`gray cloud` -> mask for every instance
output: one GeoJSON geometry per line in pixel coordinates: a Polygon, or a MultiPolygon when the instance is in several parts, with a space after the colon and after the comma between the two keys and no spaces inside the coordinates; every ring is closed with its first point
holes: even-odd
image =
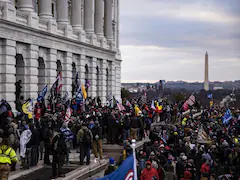
{"type": "Polygon", "coordinates": [[[240,14],[237,10],[236,6],[240,5],[240,1],[234,0],[230,0],[225,4],[216,0],[206,1],[188,1],[180,1],[136,0],[121,0],[121,18],[120,31],[121,35],[120,40],[123,59],[122,77],[122,81],[146,81],[144,80],[154,81],[162,78],[168,80],[177,80],[179,79],[192,81],[197,80],[201,81],[203,78],[203,70],[204,56],[206,49],[209,53],[210,69],[210,80],[223,80],[240,79],[240,74],[238,70],[240,67],[240,14]],[[222,71],[226,72],[223,77],[222,71]]]}

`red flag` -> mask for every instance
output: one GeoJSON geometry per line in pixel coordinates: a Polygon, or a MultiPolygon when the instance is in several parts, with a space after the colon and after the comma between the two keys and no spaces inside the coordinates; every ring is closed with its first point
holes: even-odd
{"type": "Polygon", "coordinates": [[[188,110],[188,100],[184,102],[186,103],[183,104],[183,108],[185,112],[186,111],[188,110]]]}

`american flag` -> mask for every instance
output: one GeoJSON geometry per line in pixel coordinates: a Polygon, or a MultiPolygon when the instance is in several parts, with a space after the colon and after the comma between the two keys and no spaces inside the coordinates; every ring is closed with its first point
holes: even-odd
{"type": "Polygon", "coordinates": [[[107,101],[111,101],[113,97],[112,93],[109,93],[106,98],[107,98],[107,101]]]}
{"type": "Polygon", "coordinates": [[[187,101],[188,105],[193,106],[195,103],[195,96],[193,95],[191,95],[188,99],[187,101]]]}
{"type": "Polygon", "coordinates": [[[186,111],[188,110],[188,101],[184,101],[186,102],[183,104],[183,108],[185,112],[186,111]]]}
{"type": "Polygon", "coordinates": [[[147,104],[147,97],[146,90],[141,96],[138,101],[138,104],[142,105],[147,104]]]}
{"type": "Polygon", "coordinates": [[[127,100],[126,101],[126,106],[131,107],[131,103],[127,100]]]}
{"type": "Polygon", "coordinates": [[[52,86],[50,91],[52,96],[56,96],[57,92],[59,92],[62,86],[62,77],[61,72],[59,72],[57,77],[53,85],[52,86]]]}
{"type": "Polygon", "coordinates": [[[68,123],[71,121],[72,110],[69,106],[68,108],[65,115],[65,122],[68,123]]]}
{"type": "Polygon", "coordinates": [[[117,101],[117,106],[119,110],[119,111],[123,111],[126,110],[124,106],[120,103],[117,101]]]}

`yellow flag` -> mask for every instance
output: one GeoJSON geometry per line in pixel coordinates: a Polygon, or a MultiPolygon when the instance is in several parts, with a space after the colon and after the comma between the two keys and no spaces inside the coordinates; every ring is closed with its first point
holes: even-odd
{"type": "Polygon", "coordinates": [[[135,111],[135,113],[138,117],[139,114],[139,110],[140,111],[139,107],[135,105],[135,109],[134,107],[135,111]]]}
{"type": "Polygon", "coordinates": [[[27,114],[29,119],[33,119],[33,113],[32,112],[33,108],[31,103],[29,102],[27,102],[22,105],[22,109],[25,115],[26,114],[27,114]]]}
{"type": "Polygon", "coordinates": [[[82,83],[82,93],[85,100],[87,97],[87,93],[84,85],[82,83]]]}
{"type": "Polygon", "coordinates": [[[213,101],[210,101],[210,107],[213,106],[213,101]]]}

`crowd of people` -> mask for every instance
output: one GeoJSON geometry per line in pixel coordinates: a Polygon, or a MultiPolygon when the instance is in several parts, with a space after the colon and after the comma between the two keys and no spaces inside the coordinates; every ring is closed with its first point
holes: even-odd
{"type": "MultiPolygon", "coordinates": [[[[140,104],[135,100],[123,102],[123,108],[120,108],[115,102],[110,106],[103,106],[99,98],[95,99],[88,98],[83,107],[78,105],[74,97],[69,103],[64,103],[60,101],[54,105],[50,104],[46,105],[44,99],[36,102],[33,112],[33,118],[29,118],[20,108],[25,102],[20,102],[24,99],[20,96],[20,100],[17,110],[20,112],[14,116],[11,107],[6,100],[2,100],[0,104],[0,136],[1,144],[0,155],[3,154],[9,158],[7,162],[0,157],[0,176],[8,176],[10,170],[14,171],[17,161],[16,152],[20,150],[20,159],[22,168],[27,168],[38,165],[39,160],[43,160],[44,164],[48,165],[52,164],[52,178],[63,177],[62,166],[69,163],[69,155],[72,149],[76,149],[80,154],[79,159],[79,164],[83,166],[86,157],[86,165],[90,164],[90,154],[91,148],[96,159],[103,159],[102,144],[105,138],[107,143],[123,145],[127,148],[127,152],[125,151],[122,162],[131,151],[128,141],[132,139],[141,140],[149,135],[150,141],[145,144],[143,149],[139,151],[137,156],[138,162],[138,172],[140,180],[157,179],[217,179],[235,179],[239,177],[238,172],[240,161],[240,151],[238,146],[240,127],[239,112],[233,109],[232,118],[227,124],[222,124],[222,118],[224,114],[224,109],[213,107],[204,111],[201,116],[194,119],[192,115],[183,118],[181,106],[166,99],[160,102],[155,102],[159,108],[154,109],[151,103],[140,104]],[[71,109],[69,116],[68,114],[69,108],[71,109]],[[50,154],[53,157],[51,162],[50,154]],[[158,125],[153,125],[156,121],[158,125]],[[202,132],[201,136],[198,132],[202,132]]],[[[116,169],[114,160],[110,157],[110,170],[108,169],[107,174],[116,169]]]]}
{"type": "Polygon", "coordinates": [[[175,180],[179,179],[184,180],[212,180],[216,179],[221,180],[238,180],[240,177],[239,168],[240,170],[240,148],[239,144],[240,138],[240,114],[239,110],[232,110],[232,117],[228,124],[223,124],[223,116],[226,110],[215,107],[205,110],[202,115],[194,119],[187,117],[184,118],[180,121],[170,125],[159,126],[153,127],[150,136],[151,141],[145,144],[144,148],[138,153],[139,170],[140,180],[156,179],[159,180],[175,180]]]}

